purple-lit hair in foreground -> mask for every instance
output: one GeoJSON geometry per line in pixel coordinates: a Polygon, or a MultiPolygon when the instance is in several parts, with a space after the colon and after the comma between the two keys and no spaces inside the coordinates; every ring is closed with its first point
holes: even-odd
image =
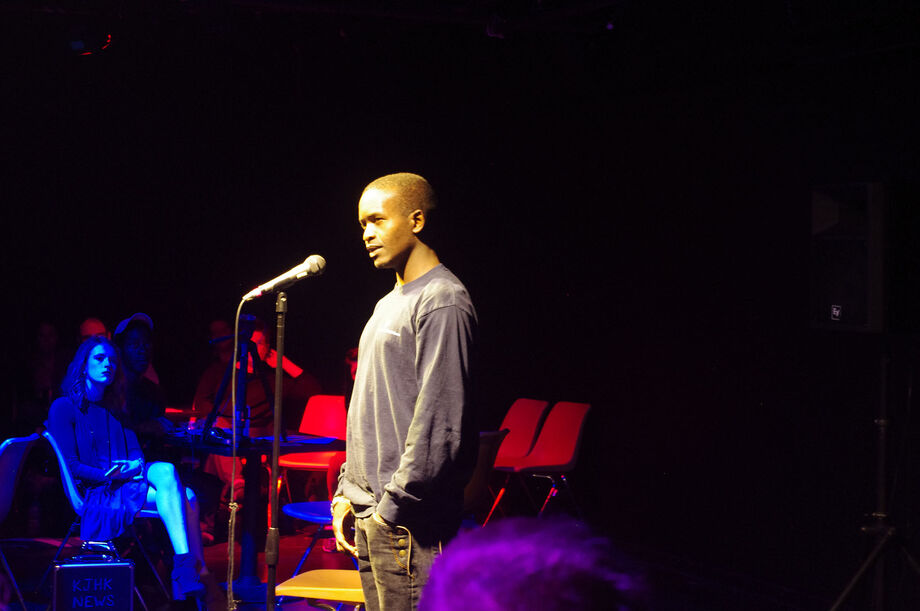
{"type": "Polygon", "coordinates": [[[568,518],[541,519],[512,517],[489,523],[486,527],[465,532],[452,541],[434,563],[420,602],[419,611],[448,611],[474,608],[483,611],[511,611],[591,609],[619,611],[637,611],[648,609],[646,583],[640,571],[626,560],[619,557],[605,538],[595,535],[584,525],[568,518]]]}

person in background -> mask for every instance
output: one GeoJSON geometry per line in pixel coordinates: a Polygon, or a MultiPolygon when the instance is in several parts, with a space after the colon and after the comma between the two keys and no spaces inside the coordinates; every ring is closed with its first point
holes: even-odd
{"type": "MultiPolygon", "coordinates": [[[[250,436],[262,436],[271,434],[273,427],[273,414],[271,406],[271,398],[274,386],[273,375],[266,363],[270,348],[266,327],[262,321],[256,320],[251,336],[251,344],[256,350],[256,359],[250,353],[247,364],[246,391],[246,403],[249,409],[250,436]]],[[[233,409],[231,402],[231,390],[229,377],[233,346],[231,341],[230,348],[231,357],[225,362],[220,358],[212,362],[199,379],[194,397],[193,410],[205,417],[211,412],[218,400],[218,393],[222,391],[216,425],[222,428],[230,429],[233,409]]]]}
{"type": "MultiPolygon", "coordinates": [[[[28,348],[24,371],[15,376],[14,396],[8,405],[12,410],[0,427],[8,436],[26,436],[43,430],[45,417],[52,402],[60,393],[59,389],[70,357],[62,346],[56,325],[48,320],[43,320],[36,326],[33,344],[28,348]]],[[[29,537],[37,537],[54,531],[61,520],[60,504],[62,491],[56,474],[57,462],[50,448],[43,444],[37,444],[27,455],[23,464],[19,495],[14,504],[22,512],[25,523],[19,532],[29,537]]]]}
{"type": "MultiPolygon", "coordinates": [[[[274,367],[277,361],[277,352],[271,348],[267,326],[260,320],[255,320],[250,339],[257,355],[254,359],[251,354],[247,360],[246,403],[249,409],[249,437],[272,436],[274,427],[274,416],[272,405],[274,390],[274,367]]],[[[215,407],[219,392],[223,389],[214,426],[228,430],[232,427],[233,408],[231,401],[229,373],[233,346],[231,340],[229,348],[231,355],[226,362],[219,358],[213,361],[205,370],[199,380],[194,397],[193,410],[199,418],[205,419],[215,407]]],[[[314,377],[285,356],[281,363],[285,374],[283,383],[284,413],[293,412],[298,424],[308,397],[321,392],[320,386],[314,377]]],[[[231,457],[211,455],[205,460],[204,470],[219,477],[223,483],[222,499],[228,503],[234,464],[231,457]]],[[[237,502],[242,497],[243,487],[241,459],[237,459],[235,494],[237,502]]]]}
{"type": "Polygon", "coordinates": [[[231,359],[233,355],[233,330],[225,320],[219,319],[215,319],[209,325],[209,343],[211,347],[212,362],[217,362],[221,363],[225,366],[231,359]]]}
{"type": "MultiPolygon", "coordinates": [[[[146,374],[150,371],[154,351],[153,320],[145,313],[136,313],[118,323],[113,339],[120,348],[126,373],[126,407],[129,425],[137,435],[148,458],[175,463],[182,462],[181,452],[165,444],[166,435],[176,428],[166,416],[167,401],[165,391],[146,374]]],[[[215,518],[219,503],[221,484],[217,478],[198,469],[185,468],[179,473],[183,484],[193,487],[198,493],[200,510],[199,514],[202,540],[207,546],[215,541],[215,518]]]]}
{"type": "Polygon", "coordinates": [[[19,377],[18,391],[13,401],[14,411],[12,419],[16,433],[29,434],[35,431],[35,427],[41,424],[42,419],[52,401],[57,395],[57,389],[63,376],[69,358],[61,347],[57,327],[49,320],[40,321],[35,330],[34,341],[28,350],[27,363],[28,371],[19,377]]]}
{"type": "Polygon", "coordinates": [[[81,322],[79,329],[79,341],[81,343],[93,335],[102,335],[109,338],[110,334],[106,326],[99,318],[93,317],[88,317],[81,322]]]}
{"type": "Polygon", "coordinates": [[[155,509],[162,519],[173,548],[172,588],[174,599],[182,600],[189,596],[202,597],[207,589],[201,578],[209,578],[212,588],[218,586],[205,565],[199,530],[197,499],[193,491],[182,486],[174,465],[164,462],[147,462],[135,433],[124,424],[128,418],[125,406],[125,372],[115,346],[103,335],[91,337],[81,344],[69,366],[62,385],[63,395],[51,404],[46,427],[60,447],[69,469],[85,497],[85,506],[81,521],[81,539],[86,540],[109,540],[121,534],[141,508],[155,509]]]}
{"type": "Polygon", "coordinates": [[[147,375],[151,368],[153,353],[153,320],[145,313],[136,313],[118,323],[112,338],[121,351],[127,381],[126,402],[129,424],[141,440],[147,451],[160,455],[162,451],[160,439],[173,429],[173,424],[165,417],[166,403],[166,396],[159,383],[147,375]]]}

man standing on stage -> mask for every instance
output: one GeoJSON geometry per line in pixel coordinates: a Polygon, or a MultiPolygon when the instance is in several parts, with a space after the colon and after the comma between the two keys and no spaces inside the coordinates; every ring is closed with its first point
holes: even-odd
{"type": "Polygon", "coordinates": [[[366,187],[359,201],[358,217],[367,251],[376,268],[395,270],[396,287],[379,301],[360,338],[356,378],[348,412],[347,457],[333,501],[333,525],[338,548],[357,556],[368,611],[415,609],[435,556],[460,525],[463,502],[463,490],[474,466],[478,438],[471,403],[471,365],[477,318],[467,290],[420,237],[436,201],[434,191],[425,179],[409,172],[380,177],[366,187]],[[353,522],[355,535],[353,543],[348,532],[353,522]]]}

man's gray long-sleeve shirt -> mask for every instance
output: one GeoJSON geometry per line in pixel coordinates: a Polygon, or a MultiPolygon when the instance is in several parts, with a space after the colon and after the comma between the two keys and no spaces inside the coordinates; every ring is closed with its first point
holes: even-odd
{"type": "Polygon", "coordinates": [[[379,301],[362,334],[359,345],[357,372],[348,414],[347,459],[340,475],[338,493],[350,500],[358,517],[367,517],[375,510],[387,521],[401,525],[447,525],[458,520],[462,510],[463,490],[475,461],[477,436],[472,415],[471,374],[473,345],[478,319],[464,284],[441,264],[419,278],[396,288],[379,301]]]}

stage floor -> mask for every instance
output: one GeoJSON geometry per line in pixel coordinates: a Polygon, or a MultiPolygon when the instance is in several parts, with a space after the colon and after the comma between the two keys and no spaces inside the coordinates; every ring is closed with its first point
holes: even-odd
{"type": "MultiPolygon", "coordinates": [[[[46,610],[50,602],[52,582],[50,574],[39,589],[39,583],[45,570],[50,564],[60,540],[50,539],[22,539],[8,540],[3,543],[3,549],[30,610],[46,610]]],[[[167,601],[149,568],[139,554],[131,554],[131,558],[135,563],[135,582],[151,611],[195,609],[194,601],[172,602],[167,601]]],[[[276,569],[277,581],[282,581],[292,576],[294,570],[309,542],[313,527],[308,527],[300,531],[280,537],[279,563],[276,569]]],[[[227,571],[229,559],[227,541],[204,548],[205,561],[222,589],[226,589],[227,571]]],[[[320,568],[355,568],[344,554],[323,551],[321,543],[317,543],[301,570],[320,568]]],[[[285,599],[279,607],[287,611],[308,611],[314,609],[303,601],[285,599]]],[[[240,602],[237,607],[242,611],[265,610],[264,594],[257,600],[240,602]]],[[[264,583],[267,573],[267,568],[264,563],[264,552],[259,552],[257,563],[257,570],[260,578],[264,583]]],[[[70,556],[79,549],[80,540],[73,538],[65,549],[64,557],[70,556]]],[[[240,565],[240,547],[237,542],[234,563],[238,575],[240,565]]],[[[210,611],[224,611],[226,602],[222,604],[212,604],[210,611]]],[[[10,608],[19,608],[15,594],[11,593],[10,608]]],[[[168,580],[168,571],[160,564],[161,577],[168,580]]],[[[135,598],[135,609],[143,609],[135,598]]]]}
{"type": "MultiPolygon", "coordinates": [[[[714,572],[673,557],[662,555],[648,549],[627,550],[643,569],[656,595],[655,610],[668,611],[738,610],[753,611],[815,611],[826,607],[825,602],[741,575],[714,572]]],[[[50,600],[50,579],[38,593],[34,591],[58,544],[54,539],[22,539],[4,542],[3,549],[25,595],[29,610],[46,610],[50,600]]],[[[135,553],[135,581],[151,611],[183,610],[196,608],[192,601],[172,603],[166,600],[141,556],[135,553]]],[[[280,558],[276,573],[278,583],[290,577],[309,541],[313,526],[297,530],[280,537],[280,558]]],[[[302,570],[321,568],[353,568],[351,561],[341,553],[324,551],[319,542],[314,548],[302,570]]],[[[205,561],[221,587],[225,587],[228,563],[228,543],[222,542],[205,548],[205,561]]],[[[302,601],[286,598],[279,607],[285,611],[311,611],[315,609],[302,601]]],[[[265,604],[263,595],[256,600],[240,602],[237,607],[240,611],[265,611],[265,604]]],[[[264,564],[264,553],[258,553],[257,569],[260,579],[265,580],[267,569],[264,564]]],[[[210,605],[210,611],[223,611],[227,607],[225,601],[210,605]]],[[[235,560],[236,570],[239,571],[239,546],[237,542],[235,560]]],[[[78,549],[79,540],[72,539],[73,546],[67,556],[78,549]]],[[[161,573],[168,577],[168,572],[161,564],[161,573]]],[[[135,602],[135,609],[143,608],[135,602]]]]}

